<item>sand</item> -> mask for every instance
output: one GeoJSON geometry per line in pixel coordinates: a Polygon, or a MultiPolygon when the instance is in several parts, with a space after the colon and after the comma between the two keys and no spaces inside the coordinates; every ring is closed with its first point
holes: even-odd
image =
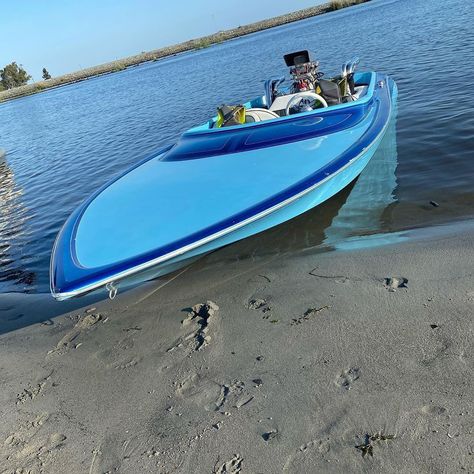
{"type": "Polygon", "coordinates": [[[79,300],[69,306],[32,296],[13,304],[4,294],[0,300],[1,333],[0,338],[0,472],[90,473],[121,472],[197,473],[438,472],[474,472],[474,386],[473,382],[474,232],[453,232],[413,239],[397,245],[321,253],[309,252],[243,260],[230,258],[226,248],[200,261],[165,286],[155,281],[106,301],[79,300]]]}

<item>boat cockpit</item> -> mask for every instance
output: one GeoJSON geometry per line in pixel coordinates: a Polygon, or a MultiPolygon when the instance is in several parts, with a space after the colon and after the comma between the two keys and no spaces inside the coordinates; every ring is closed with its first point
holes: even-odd
{"type": "Polygon", "coordinates": [[[284,55],[285,64],[289,67],[291,79],[289,84],[284,84],[285,78],[273,78],[265,81],[265,92],[263,96],[242,105],[223,105],[218,108],[218,115],[209,121],[205,128],[212,129],[265,121],[348,103],[356,101],[367,94],[369,86],[366,74],[362,74],[359,81],[355,81],[355,69],[360,60],[356,57],[343,64],[339,76],[327,79],[323,79],[324,73],[319,70],[319,62],[311,59],[310,51],[304,50],[284,55]]]}

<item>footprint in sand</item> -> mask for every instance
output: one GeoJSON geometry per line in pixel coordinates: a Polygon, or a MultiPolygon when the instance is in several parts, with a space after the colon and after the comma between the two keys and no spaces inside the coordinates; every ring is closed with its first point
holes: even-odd
{"type": "Polygon", "coordinates": [[[76,341],[81,334],[89,330],[100,321],[104,320],[102,315],[98,313],[93,313],[89,310],[86,310],[84,315],[79,318],[72,329],[66,333],[53,350],[48,351],[48,354],[57,354],[62,355],[66,353],[71,349],[79,347],[76,341]]]}
{"type": "Polygon", "coordinates": [[[335,384],[339,387],[346,390],[350,390],[353,384],[360,376],[360,369],[354,367],[342,371],[339,376],[335,380],[335,384]]]}
{"type": "Polygon", "coordinates": [[[178,397],[184,399],[189,400],[208,411],[217,411],[226,406],[239,409],[247,405],[253,401],[254,396],[247,391],[244,382],[240,381],[234,381],[229,384],[220,384],[198,374],[194,373],[178,384],[175,392],[178,397]]]}
{"type": "Polygon", "coordinates": [[[446,413],[446,409],[444,407],[431,405],[426,405],[421,408],[421,412],[426,415],[434,416],[438,416],[442,415],[446,413]]]}
{"type": "Polygon", "coordinates": [[[261,311],[264,313],[271,311],[271,308],[268,303],[265,299],[257,298],[253,298],[249,300],[247,305],[248,309],[261,311]]]}
{"type": "Polygon", "coordinates": [[[23,404],[27,402],[32,400],[42,393],[45,388],[47,383],[51,377],[53,370],[47,376],[41,379],[35,384],[31,384],[20,393],[17,396],[16,404],[18,405],[23,404]]]}
{"type": "Polygon", "coordinates": [[[278,433],[278,429],[274,429],[263,433],[262,436],[263,440],[267,442],[277,437],[278,433]]]}
{"type": "Polygon", "coordinates": [[[290,324],[292,326],[301,324],[306,321],[307,321],[317,315],[322,311],[326,310],[330,308],[330,306],[326,305],[318,308],[317,307],[309,308],[299,317],[297,318],[293,318],[290,324]]]}
{"type": "Polygon", "coordinates": [[[390,292],[394,292],[398,289],[404,288],[408,288],[408,279],[404,277],[387,277],[384,281],[384,285],[390,292]]]}
{"type": "Polygon", "coordinates": [[[48,418],[48,414],[44,413],[37,416],[34,420],[28,421],[22,425],[17,433],[10,434],[5,440],[3,445],[7,453],[7,458],[9,462],[9,468],[6,472],[24,473],[43,472],[47,458],[54,455],[54,451],[62,448],[67,437],[60,433],[54,433],[44,436],[38,436],[41,428],[48,418]]]}
{"type": "Polygon", "coordinates": [[[183,327],[191,328],[191,331],[186,335],[181,337],[169,348],[167,352],[171,352],[178,348],[186,346],[190,347],[192,351],[199,351],[205,347],[210,343],[211,337],[209,333],[210,328],[210,324],[214,318],[219,308],[217,304],[211,301],[207,301],[206,303],[201,303],[187,309],[188,313],[187,317],[182,322],[183,327]]]}
{"type": "Polygon", "coordinates": [[[194,350],[199,350],[209,344],[211,338],[209,334],[209,324],[215,314],[219,309],[218,305],[211,301],[207,301],[206,303],[198,304],[192,307],[188,314],[187,318],[181,323],[185,326],[193,323],[197,325],[197,329],[195,333],[195,346],[194,350]]]}
{"type": "Polygon", "coordinates": [[[235,408],[239,409],[247,405],[253,401],[254,397],[247,389],[244,382],[236,380],[231,383],[223,385],[220,398],[218,402],[220,408],[226,405],[235,408]]]}
{"type": "Polygon", "coordinates": [[[282,469],[282,473],[331,473],[352,472],[356,471],[351,459],[351,456],[353,448],[347,440],[340,438],[333,439],[327,438],[325,439],[314,439],[302,445],[289,455],[282,469]],[[342,467],[341,464],[347,464],[342,467]]]}
{"type": "Polygon", "coordinates": [[[425,366],[430,366],[442,360],[447,357],[455,355],[458,350],[454,344],[453,340],[443,332],[441,327],[437,326],[436,330],[431,333],[432,342],[424,351],[423,357],[420,363],[425,366]]]}
{"type": "Polygon", "coordinates": [[[320,453],[324,454],[329,452],[330,450],[330,443],[329,438],[325,440],[313,440],[300,446],[299,448],[299,452],[304,453],[309,450],[316,449],[320,453]]]}
{"type": "Polygon", "coordinates": [[[142,358],[136,357],[135,357],[131,359],[126,359],[122,362],[117,364],[115,367],[115,369],[120,370],[129,369],[127,368],[133,367],[139,363],[141,359],[142,358]]]}
{"type": "Polygon", "coordinates": [[[215,467],[212,474],[236,474],[241,472],[242,468],[243,458],[239,454],[235,454],[232,459],[222,464],[219,468],[215,467]]]}
{"type": "Polygon", "coordinates": [[[141,359],[132,352],[135,346],[134,332],[128,332],[127,335],[119,340],[114,344],[106,348],[95,353],[94,357],[108,369],[114,368],[115,369],[124,369],[137,364],[141,359]]]}
{"type": "Polygon", "coordinates": [[[203,377],[195,373],[190,375],[184,380],[178,384],[175,392],[178,397],[192,402],[208,411],[217,411],[222,404],[222,399],[225,398],[225,388],[219,384],[207,378],[203,377]]]}
{"type": "Polygon", "coordinates": [[[136,436],[123,438],[118,434],[113,434],[104,438],[92,451],[92,457],[90,466],[87,472],[90,474],[99,474],[121,472],[130,472],[130,469],[125,469],[122,464],[125,461],[144,452],[145,448],[145,441],[136,436]]]}

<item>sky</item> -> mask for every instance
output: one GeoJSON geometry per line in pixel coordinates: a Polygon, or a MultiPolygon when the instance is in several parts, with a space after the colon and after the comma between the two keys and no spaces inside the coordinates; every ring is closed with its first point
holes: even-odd
{"type": "Polygon", "coordinates": [[[43,66],[54,76],[169,45],[234,27],[323,3],[323,0],[154,0],[0,0],[0,30],[3,40],[0,49],[0,68],[13,61],[20,63],[35,80],[40,80],[43,66]]]}

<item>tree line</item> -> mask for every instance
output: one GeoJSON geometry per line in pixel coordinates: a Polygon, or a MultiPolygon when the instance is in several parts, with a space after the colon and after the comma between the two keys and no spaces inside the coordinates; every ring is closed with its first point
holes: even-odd
{"type": "MultiPolygon", "coordinates": [[[[0,69],[0,90],[6,90],[25,85],[33,78],[28,74],[22,65],[18,65],[16,62],[12,62],[4,67],[3,69],[0,69]]],[[[51,79],[51,76],[45,67],[42,71],[42,76],[43,80],[51,79]]]]}

